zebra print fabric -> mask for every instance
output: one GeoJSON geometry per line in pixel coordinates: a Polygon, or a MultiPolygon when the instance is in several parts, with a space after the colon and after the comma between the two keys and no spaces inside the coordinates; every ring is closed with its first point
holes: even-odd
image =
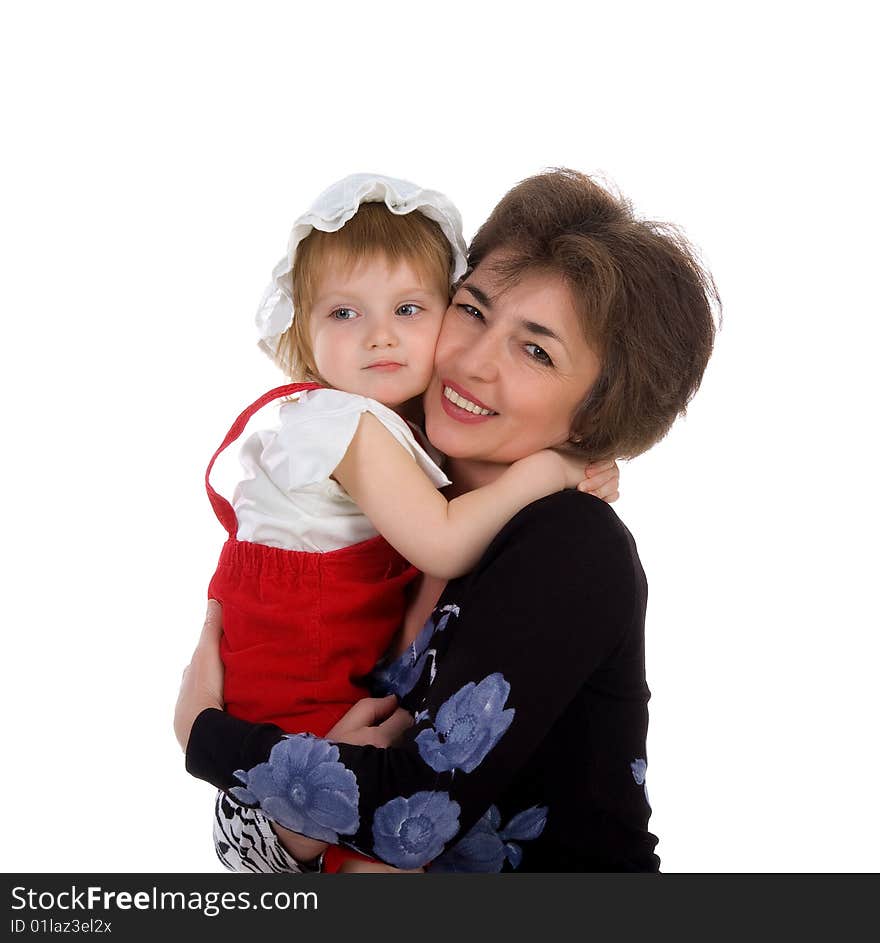
{"type": "Polygon", "coordinates": [[[309,873],[321,870],[322,855],[316,862],[303,864],[295,860],[282,845],[272,829],[268,820],[259,810],[246,807],[222,791],[217,794],[214,811],[213,834],[216,854],[224,867],[233,872],[274,873],[309,873]]]}

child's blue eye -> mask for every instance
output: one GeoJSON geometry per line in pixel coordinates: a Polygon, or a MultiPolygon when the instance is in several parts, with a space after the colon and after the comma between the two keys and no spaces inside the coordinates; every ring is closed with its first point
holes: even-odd
{"type": "Polygon", "coordinates": [[[400,316],[405,317],[411,317],[418,313],[421,309],[418,305],[411,303],[407,303],[400,306],[396,309],[396,313],[400,316]]]}
{"type": "Polygon", "coordinates": [[[551,366],[553,365],[553,361],[543,348],[533,343],[529,343],[525,345],[525,347],[531,357],[540,363],[546,365],[551,366]]]}
{"type": "Polygon", "coordinates": [[[351,320],[357,317],[357,313],[352,309],[342,307],[344,308],[338,308],[331,312],[331,317],[342,321],[351,320]]]}

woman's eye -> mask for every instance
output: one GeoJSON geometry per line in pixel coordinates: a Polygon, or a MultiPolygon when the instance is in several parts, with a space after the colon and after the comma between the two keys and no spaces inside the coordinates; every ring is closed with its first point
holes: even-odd
{"type": "Polygon", "coordinates": [[[344,308],[337,308],[331,312],[331,317],[340,321],[351,320],[357,317],[357,313],[352,309],[342,307],[344,308]]]}
{"type": "Polygon", "coordinates": [[[541,364],[551,366],[553,365],[553,361],[543,348],[535,344],[530,343],[525,345],[525,349],[528,351],[530,356],[541,364]]]}
{"type": "Polygon", "coordinates": [[[481,321],[484,320],[484,316],[478,309],[471,305],[464,303],[458,303],[457,307],[467,314],[470,317],[481,321]]]}
{"type": "Polygon", "coordinates": [[[396,309],[396,313],[400,316],[405,317],[411,317],[418,313],[421,309],[420,306],[412,303],[407,303],[402,305],[401,305],[396,309]]]}

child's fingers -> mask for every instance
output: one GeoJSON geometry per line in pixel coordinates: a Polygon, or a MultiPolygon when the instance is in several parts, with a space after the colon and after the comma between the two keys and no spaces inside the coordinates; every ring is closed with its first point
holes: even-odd
{"type": "Polygon", "coordinates": [[[608,460],[602,462],[587,464],[585,470],[585,476],[588,477],[597,473],[612,469],[616,466],[616,460],[608,460]]]}
{"type": "Polygon", "coordinates": [[[587,482],[583,482],[576,487],[580,492],[589,494],[593,496],[609,502],[616,500],[619,496],[619,491],[616,483],[609,483],[599,488],[593,488],[587,482]]]}
{"type": "Polygon", "coordinates": [[[578,487],[582,490],[593,491],[606,485],[611,482],[615,482],[619,479],[616,469],[612,468],[603,471],[585,475],[584,479],[578,487]],[[581,489],[581,485],[587,486],[581,489]]]}
{"type": "Polygon", "coordinates": [[[616,481],[610,481],[599,487],[595,487],[590,481],[583,481],[576,488],[583,493],[588,493],[609,503],[611,503],[619,498],[618,486],[616,481]]]}

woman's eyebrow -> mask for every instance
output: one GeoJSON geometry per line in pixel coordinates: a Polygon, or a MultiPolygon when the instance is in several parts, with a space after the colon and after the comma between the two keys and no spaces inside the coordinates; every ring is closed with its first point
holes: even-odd
{"type": "Polygon", "coordinates": [[[560,336],[547,326],[528,320],[522,319],[519,323],[522,328],[529,332],[542,337],[547,337],[556,341],[565,347],[565,343],[560,336]]]}
{"type": "MultiPolygon", "coordinates": [[[[521,319],[518,323],[520,327],[531,333],[541,337],[547,337],[559,343],[565,351],[569,351],[565,342],[555,331],[545,325],[526,319],[521,319]]],[[[466,282],[460,287],[468,292],[480,306],[490,311],[492,311],[492,301],[484,291],[470,282],[466,282]]]]}
{"type": "Polygon", "coordinates": [[[475,285],[467,282],[460,286],[465,290],[483,307],[489,310],[492,308],[492,303],[488,295],[475,285]]]}

